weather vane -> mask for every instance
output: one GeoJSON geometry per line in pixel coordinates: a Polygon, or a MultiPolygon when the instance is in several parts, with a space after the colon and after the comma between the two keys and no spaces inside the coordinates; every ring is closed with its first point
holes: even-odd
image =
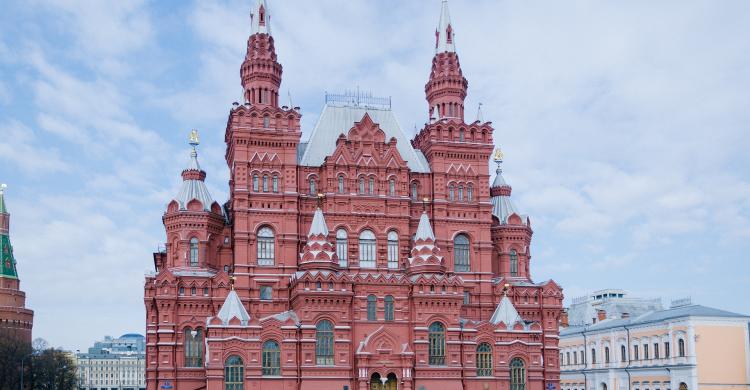
{"type": "Polygon", "coordinates": [[[199,143],[198,131],[196,129],[192,129],[194,130],[191,130],[189,138],[189,144],[193,146],[194,149],[199,143]]]}

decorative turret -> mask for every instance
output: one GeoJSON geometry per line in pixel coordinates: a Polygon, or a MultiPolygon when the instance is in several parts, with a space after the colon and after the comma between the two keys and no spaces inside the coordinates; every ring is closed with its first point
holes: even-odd
{"type": "Polygon", "coordinates": [[[429,218],[425,210],[420,217],[420,221],[414,239],[414,246],[411,251],[411,256],[407,259],[409,260],[408,269],[408,274],[425,273],[445,273],[445,267],[443,263],[443,258],[440,254],[440,250],[435,244],[435,236],[431,226],[429,218]]]}
{"type": "MultiPolygon", "coordinates": [[[[220,321],[221,325],[227,326],[228,325],[238,325],[247,326],[251,318],[234,288],[233,281],[232,286],[220,310],[216,317],[220,321]]],[[[209,321],[214,323],[217,321],[209,321]]]]}
{"type": "Polygon", "coordinates": [[[10,241],[9,232],[9,225],[10,215],[7,211],[4,196],[4,190],[8,187],[4,184],[0,184],[0,278],[18,279],[16,264],[13,254],[13,249],[10,241]]]}
{"type": "MultiPolygon", "coordinates": [[[[338,257],[334,246],[328,240],[329,231],[321,208],[319,204],[315,211],[308,235],[308,239],[300,255],[300,269],[325,269],[334,270],[338,268],[338,257]]],[[[318,199],[322,199],[322,194],[318,194],[318,199]]]]}
{"type": "Polygon", "coordinates": [[[432,64],[432,68],[429,80],[425,87],[426,97],[429,104],[430,119],[435,120],[443,118],[457,118],[463,120],[464,116],[464,100],[467,93],[468,81],[463,77],[458,57],[455,51],[454,31],[451,23],[447,0],[443,0],[439,23],[436,32],[436,51],[432,64]]]}
{"type": "Polygon", "coordinates": [[[170,255],[168,263],[159,265],[159,267],[200,267],[219,268],[217,262],[217,249],[221,244],[221,234],[224,227],[224,218],[221,206],[211,197],[205,184],[206,172],[201,169],[198,161],[196,148],[199,143],[197,130],[192,130],[190,134],[189,143],[192,147],[188,167],[182,171],[183,182],[178,193],[169,204],[163,217],[163,221],[167,232],[167,248],[170,255]]]}
{"type": "Polygon", "coordinates": [[[522,319],[511,301],[507,295],[507,284],[503,291],[503,295],[492,316],[490,322],[495,325],[499,324],[501,322],[505,324],[509,328],[517,322],[522,321],[522,319]]]}
{"type": "Polygon", "coordinates": [[[510,197],[512,189],[511,186],[506,183],[502,175],[502,169],[503,155],[502,151],[498,148],[493,155],[493,159],[497,165],[496,174],[494,181],[490,189],[491,202],[493,206],[492,210],[492,214],[497,217],[501,224],[505,224],[508,223],[508,218],[513,214],[518,215],[517,210],[510,197]]]}
{"type": "Polygon", "coordinates": [[[282,67],[277,61],[270,23],[271,15],[265,0],[257,0],[251,13],[251,35],[248,40],[246,57],[241,67],[241,79],[244,90],[245,101],[253,105],[264,107],[278,107],[278,97],[282,74],[282,67]]]}

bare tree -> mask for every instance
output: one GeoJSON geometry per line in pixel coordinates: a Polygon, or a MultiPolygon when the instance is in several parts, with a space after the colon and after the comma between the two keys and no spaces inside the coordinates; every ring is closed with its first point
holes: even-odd
{"type": "Polygon", "coordinates": [[[32,350],[30,343],[26,342],[15,332],[5,329],[0,329],[0,389],[16,389],[20,388],[20,382],[22,367],[28,373],[27,367],[32,350]],[[21,363],[25,360],[26,366],[21,363]]]}
{"type": "Polygon", "coordinates": [[[28,383],[29,388],[43,390],[70,390],[75,388],[76,384],[76,364],[71,354],[58,349],[50,348],[40,350],[36,350],[31,358],[30,373],[28,383]]]}

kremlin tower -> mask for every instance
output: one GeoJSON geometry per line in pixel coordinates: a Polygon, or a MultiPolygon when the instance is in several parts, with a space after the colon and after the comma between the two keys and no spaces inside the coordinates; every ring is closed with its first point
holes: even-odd
{"type": "Polygon", "coordinates": [[[229,110],[225,131],[229,199],[222,206],[210,196],[198,159],[196,131],[190,135],[191,150],[180,190],[168,203],[162,218],[166,235],[166,250],[154,254],[155,273],[147,276],[144,285],[147,334],[147,389],[296,389],[390,390],[479,389],[545,390],[559,388],[558,323],[562,310],[562,289],[553,281],[534,281],[531,271],[531,219],[519,213],[500,169],[503,153],[494,152],[495,129],[479,112],[476,120],[467,124],[464,113],[469,84],[462,72],[447,0],[442,0],[431,69],[425,88],[426,124],[411,138],[400,128],[389,99],[359,93],[329,94],[313,129],[302,139],[300,108],[278,106],[282,73],[271,29],[272,13],[266,0],[252,0],[250,35],[239,71],[244,101],[234,103],[229,110]],[[491,158],[499,165],[493,181],[489,174],[491,158]]]}
{"type": "Polygon", "coordinates": [[[4,195],[6,184],[1,184],[0,189],[0,331],[7,330],[24,341],[30,344],[32,339],[33,311],[25,308],[25,292],[20,290],[20,281],[18,275],[9,233],[10,215],[7,210],[4,195]]]}

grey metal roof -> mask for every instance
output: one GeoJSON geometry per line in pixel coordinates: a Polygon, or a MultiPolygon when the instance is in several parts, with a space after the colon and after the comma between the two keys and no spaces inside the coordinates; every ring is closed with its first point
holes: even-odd
{"type": "Polygon", "coordinates": [[[586,326],[573,326],[565,328],[560,331],[561,336],[587,332],[597,331],[626,326],[634,326],[644,324],[657,322],[685,317],[711,317],[734,318],[746,318],[750,319],[750,316],[745,315],[700,305],[689,305],[664,310],[652,311],[636,317],[611,319],[604,320],[592,325],[586,326]]]}
{"type": "Polygon", "coordinates": [[[222,321],[223,325],[228,325],[231,319],[236,317],[244,327],[248,324],[250,317],[241,300],[235,290],[231,290],[222,305],[217,317],[222,321]]]}
{"type": "Polygon", "coordinates": [[[450,43],[448,41],[447,32],[449,25],[452,28],[447,0],[443,0],[441,9],[441,13],[438,27],[436,31],[437,35],[436,53],[447,52],[455,52],[455,34],[454,32],[450,43]]]}
{"type": "Polygon", "coordinates": [[[270,21],[271,17],[270,12],[265,0],[257,0],[251,12],[251,34],[263,33],[271,35],[270,21]],[[264,24],[260,25],[260,9],[262,6],[265,12],[264,24]]]}
{"type": "Polygon", "coordinates": [[[507,295],[503,295],[503,296],[492,316],[490,320],[492,324],[496,325],[502,322],[507,326],[511,326],[517,322],[521,321],[521,317],[510,300],[507,295]]]}
{"type": "Polygon", "coordinates": [[[426,173],[430,172],[428,163],[422,152],[413,148],[409,140],[402,130],[392,110],[388,109],[358,106],[326,104],[305,146],[300,145],[299,151],[303,154],[299,160],[299,164],[305,166],[320,166],[326,157],[334,152],[336,145],[336,140],[340,134],[346,134],[353,127],[355,122],[361,121],[365,114],[369,114],[372,121],[378,124],[385,134],[386,143],[393,136],[397,141],[397,149],[407,164],[410,170],[414,172],[426,173]]]}
{"type": "Polygon", "coordinates": [[[491,198],[492,210],[492,214],[498,218],[501,223],[507,223],[508,217],[514,213],[520,216],[515,205],[511,200],[510,196],[500,195],[491,198]]]}
{"type": "MultiPolygon", "coordinates": [[[[184,180],[178,193],[173,199],[178,202],[180,210],[186,210],[189,202],[195,199],[201,202],[204,210],[207,211],[211,211],[211,206],[214,202],[214,201],[210,194],[204,181],[195,179],[187,179],[189,180],[184,180]]],[[[190,170],[201,171],[201,170],[197,157],[197,153],[194,148],[191,152],[189,164],[185,171],[190,170]]]]}

